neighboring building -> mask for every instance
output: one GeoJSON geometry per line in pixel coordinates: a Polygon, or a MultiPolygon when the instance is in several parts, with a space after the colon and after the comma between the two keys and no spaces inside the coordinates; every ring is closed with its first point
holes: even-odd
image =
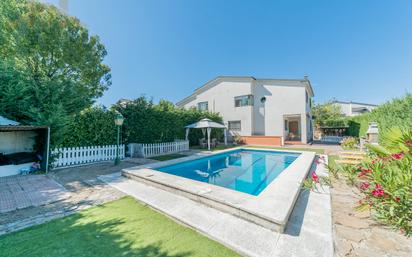
{"type": "Polygon", "coordinates": [[[176,106],[187,108],[197,108],[201,110],[206,110],[219,113],[223,118],[225,124],[228,128],[231,135],[239,134],[246,143],[255,144],[281,145],[286,141],[293,141],[299,143],[307,143],[312,140],[312,134],[311,99],[314,95],[310,82],[306,76],[304,79],[257,79],[253,77],[232,77],[220,76],[208,82],[201,87],[195,90],[193,94],[178,102],[176,106]]]}
{"type": "Polygon", "coordinates": [[[351,102],[338,101],[334,101],[331,103],[333,103],[340,106],[341,108],[342,113],[346,116],[356,116],[361,114],[371,112],[375,107],[376,109],[377,105],[371,104],[354,102],[350,101],[351,102]]]}

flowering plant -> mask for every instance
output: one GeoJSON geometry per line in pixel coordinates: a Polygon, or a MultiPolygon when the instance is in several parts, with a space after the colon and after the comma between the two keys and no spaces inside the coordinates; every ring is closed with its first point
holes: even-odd
{"type": "Polygon", "coordinates": [[[358,177],[356,182],[363,195],[359,208],[370,208],[377,219],[383,223],[391,226],[408,236],[412,235],[412,131],[403,131],[399,129],[392,129],[382,136],[382,146],[368,145],[371,155],[369,159],[357,167],[358,177]]]}

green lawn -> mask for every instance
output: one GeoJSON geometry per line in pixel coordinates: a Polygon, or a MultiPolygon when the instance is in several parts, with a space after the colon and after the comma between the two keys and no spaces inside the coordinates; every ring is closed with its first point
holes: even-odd
{"type": "Polygon", "coordinates": [[[148,158],[151,159],[160,161],[164,161],[180,158],[185,157],[188,155],[179,154],[175,153],[177,154],[172,154],[157,156],[148,158]]]}
{"type": "Polygon", "coordinates": [[[84,256],[132,256],[155,257],[224,256],[240,256],[216,242],[205,237],[190,229],[176,223],[165,216],[137,202],[130,196],[125,198],[86,210],[70,216],[0,237],[0,256],[28,256],[55,257],[74,256],[79,257],[84,256]]]}

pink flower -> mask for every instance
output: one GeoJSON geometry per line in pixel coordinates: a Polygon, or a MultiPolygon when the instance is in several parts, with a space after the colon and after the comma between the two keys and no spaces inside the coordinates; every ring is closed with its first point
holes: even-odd
{"type": "Polygon", "coordinates": [[[368,169],[361,168],[361,171],[358,175],[358,177],[361,177],[369,173],[372,173],[372,170],[368,169]]]}
{"type": "Polygon", "coordinates": [[[376,188],[372,191],[372,195],[376,197],[380,197],[384,196],[385,193],[381,185],[379,184],[378,184],[374,187],[376,188]]]}
{"type": "Polygon", "coordinates": [[[401,160],[403,156],[403,154],[401,151],[400,153],[392,154],[391,157],[396,160],[401,160]]]}
{"type": "Polygon", "coordinates": [[[319,160],[320,159],[315,159],[315,162],[317,165],[321,163],[319,160]]]}
{"type": "Polygon", "coordinates": [[[412,147],[412,140],[406,140],[405,143],[407,146],[412,147]]]}
{"type": "Polygon", "coordinates": [[[361,190],[365,190],[369,188],[370,184],[367,182],[365,182],[361,184],[360,188],[361,190]]]}
{"type": "Polygon", "coordinates": [[[312,175],[312,180],[316,183],[320,182],[319,181],[319,178],[315,172],[313,172],[312,175]]]}

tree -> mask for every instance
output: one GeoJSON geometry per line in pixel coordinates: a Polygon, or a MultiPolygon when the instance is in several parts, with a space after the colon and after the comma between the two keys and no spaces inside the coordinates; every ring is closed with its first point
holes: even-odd
{"type": "Polygon", "coordinates": [[[62,138],[67,124],[74,115],[93,104],[95,99],[101,96],[111,83],[110,68],[102,62],[107,53],[97,36],[90,36],[88,30],[82,26],[76,18],[65,15],[53,6],[42,4],[34,1],[20,0],[8,0],[0,2],[0,84],[2,89],[0,93],[1,104],[0,114],[30,124],[51,125],[53,134],[53,142],[57,145],[62,138]]]}
{"type": "Polygon", "coordinates": [[[312,108],[312,115],[314,119],[315,125],[320,126],[340,126],[345,125],[345,120],[341,110],[340,106],[335,104],[331,102],[326,102],[328,103],[320,104],[315,104],[312,108]]]}

